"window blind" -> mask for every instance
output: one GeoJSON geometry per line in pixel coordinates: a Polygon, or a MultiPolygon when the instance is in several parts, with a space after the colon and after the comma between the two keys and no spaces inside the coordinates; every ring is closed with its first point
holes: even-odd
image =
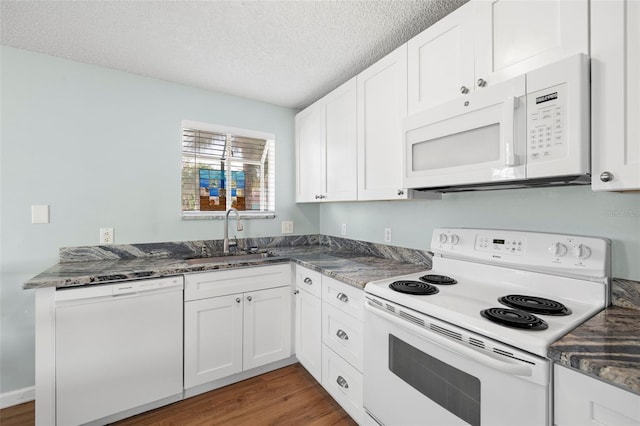
{"type": "Polygon", "coordinates": [[[255,138],[227,132],[218,132],[188,127],[182,127],[182,206],[183,215],[214,215],[218,212],[223,212],[231,207],[248,214],[275,213],[275,140],[269,139],[255,138]]]}

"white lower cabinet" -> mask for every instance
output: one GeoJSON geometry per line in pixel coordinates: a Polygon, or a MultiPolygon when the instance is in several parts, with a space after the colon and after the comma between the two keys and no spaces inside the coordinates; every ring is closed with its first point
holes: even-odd
{"type": "Polygon", "coordinates": [[[321,299],[306,290],[304,287],[296,286],[295,347],[296,356],[299,361],[312,376],[320,383],[322,379],[321,374],[321,299]]]}
{"type": "Polygon", "coordinates": [[[355,421],[362,424],[364,418],[363,399],[362,359],[363,353],[362,331],[363,325],[362,320],[364,297],[363,291],[304,267],[297,265],[296,270],[296,344],[296,356],[300,362],[355,421]]]}
{"type": "Polygon", "coordinates": [[[235,299],[241,299],[242,295],[231,295],[211,298],[185,303],[185,347],[184,386],[188,388],[225,377],[242,371],[243,323],[243,304],[235,299]]]}
{"type": "Polygon", "coordinates": [[[287,264],[211,272],[186,276],[184,322],[184,385],[187,389],[287,358],[291,356],[291,319],[292,311],[290,277],[291,267],[287,264]]]}
{"type": "Polygon", "coordinates": [[[589,425],[600,426],[640,426],[640,395],[618,388],[563,366],[554,365],[554,424],[558,426],[585,426],[589,425]]]}

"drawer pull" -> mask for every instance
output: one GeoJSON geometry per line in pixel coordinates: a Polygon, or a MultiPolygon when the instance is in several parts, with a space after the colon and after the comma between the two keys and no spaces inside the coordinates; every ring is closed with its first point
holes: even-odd
{"type": "Polygon", "coordinates": [[[295,296],[296,295],[299,294],[299,290],[295,289],[297,290],[293,290],[295,291],[293,292],[295,296]]]}
{"type": "Polygon", "coordinates": [[[240,304],[241,300],[239,297],[235,299],[238,304],[239,302],[240,304]]]}
{"type": "Polygon", "coordinates": [[[344,331],[341,329],[339,329],[336,333],[337,337],[338,337],[343,340],[349,340],[348,334],[344,331]]]}
{"type": "Polygon", "coordinates": [[[252,296],[248,296],[247,299],[250,303],[252,300],[252,296]]]}
{"type": "Polygon", "coordinates": [[[306,277],[303,282],[306,284],[311,285],[312,285],[313,282],[312,282],[311,278],[307,277],[306,277]]]}
{"type": "Polygon", "coordinates": [[[348,389],[349,387],[348,383],[342,376],[338,376],[336,381],[338,385],[345,389],[348,389]]]}
{"type": "Polygon", "coordinates": [[[348,296],[345,294],[341,292],[337,294],[336,298],[341,301],[347,303],[349,300],[348,296]]]}

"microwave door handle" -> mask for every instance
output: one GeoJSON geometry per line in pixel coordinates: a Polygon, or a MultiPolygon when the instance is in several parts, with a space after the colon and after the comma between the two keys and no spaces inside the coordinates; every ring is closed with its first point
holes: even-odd
{"type": "Polygon", "coordinates": [[[516,164],[514,146],[514,126],[515,110],[519,105],[519,99],[515,97],[510,97],[505,100],[503,107],[502,122],[502,142],[504,147],[505,157],[504,166],[515,166],[516,164]]]}
{"type": "Polygon", "coordinates": [[[513,364],[501,361],[481,352],[468,347],[461,343],[455,343],[446,338],[441,336],[434,332],[430,332],[409,321],[400,319],[397,317],[378,308],[373,307],[366,303],[365,308],[374,314],[382,317],[396,325],[417,335],[418,336],[461,356],[465,358],[482,364],[488,367],[511,375],[528,377],[532,375],[532,371],[530,366],[519,364],[513,364]]]}

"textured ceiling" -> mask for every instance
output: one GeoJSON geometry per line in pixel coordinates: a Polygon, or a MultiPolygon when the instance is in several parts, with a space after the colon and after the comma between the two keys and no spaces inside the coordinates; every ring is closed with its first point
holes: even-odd
{"type": "Polygon", "coordinates": [[[376,1],[122,1],[36,1],[28,0],[14,1],[0,0],[0,44],[106,67],[294,108],[303,108],[357,74],[468,0],[376,1]]]}

